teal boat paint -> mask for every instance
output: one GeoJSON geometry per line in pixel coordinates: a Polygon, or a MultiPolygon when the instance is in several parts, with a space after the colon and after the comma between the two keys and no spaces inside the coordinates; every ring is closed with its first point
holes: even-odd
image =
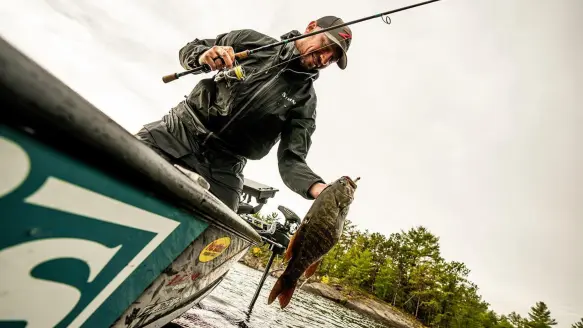
{"type": "Polygon", "coordinates": [[[4,125],[0,125],[0,153],[2,157],[0,175],[0,204],[1,214],[0,245],[0,325],[11,322],[27,323],[27,327],[106,327],[116,320],[175,258],[208,227],[208,223],[186,212],[168,204],[37,141],[30,136],[4,125]]]}

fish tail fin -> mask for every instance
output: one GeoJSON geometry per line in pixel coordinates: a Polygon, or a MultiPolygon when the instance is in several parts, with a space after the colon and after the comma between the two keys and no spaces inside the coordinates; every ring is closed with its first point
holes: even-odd
{"type": "Polygon", "coordinates": [[[288,288],[282,291],[278,298],[280,304],[280,308],[283,309],[289,304],[296,288],[296,285],[297,281],[294,281],[291,287],[288,288]]]}
{"type": "Polygon", "coordinates": [[[278,278],[272,289],[268,298],[268,305],[272,303],[276,298],[278,298],[281,309],[285,308],[289,303],[292,297],[295,290],[297,284],[297,280],[291,280],[284,275],[283,275],[278,278]]]}

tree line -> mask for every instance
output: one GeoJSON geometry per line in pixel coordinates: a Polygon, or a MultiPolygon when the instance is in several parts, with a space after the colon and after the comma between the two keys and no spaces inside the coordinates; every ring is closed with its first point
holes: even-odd
{"type": "MultiPolygon", "coordinates": [[[[316,273],[317,278],[329,283],[337,283],[351,290],[366,292],[413,316],[423,324],[430,327],[465,328],[550,328],[558,324],[545,302],[537,301],[525,317],[513,311],[507,314],[499,314],[490,309],[488,303],[480,296],[478,286],[467,278],[470,271],[463,262],[445,260],[440,253],[439,238],[424,227],[420,226],[386,236],[380,233],[358,230],[354,224],[347,220],[340,240],[324,258],[316,273]]],[[[573,323],[571,328],[583,328],[583,317],[579,322],[573,323]]],[[[266,263],[269,252],[262,252],[266,263]]],[[[276,217],[274,212],[269,219],[276,217]]]]}

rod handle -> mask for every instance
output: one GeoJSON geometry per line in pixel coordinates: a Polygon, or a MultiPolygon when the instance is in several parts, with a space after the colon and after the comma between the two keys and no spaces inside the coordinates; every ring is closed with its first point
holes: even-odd
{"type": "Polygon", "coordinates": [[[174,73],[167,75],[163,76],[162,80],[164,83],[168,83],[177,79],[178,79],[178,77],[176,73],[174,73]]]}
{"type": "Polygon", "coordinates": [[[247,58],[249,56],[250,52],[249,50],[245,50],[240,52],[239,52],[235,54],[235,58],[239,60],[247,58]]]}

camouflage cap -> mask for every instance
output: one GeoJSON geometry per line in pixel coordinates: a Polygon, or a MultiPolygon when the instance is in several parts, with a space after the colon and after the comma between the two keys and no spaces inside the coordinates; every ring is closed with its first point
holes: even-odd
{"type": "MultiPolygon", "coordinates": [[[[338,60],[337,64],[341,69],[345,69],[347,65],[347,52],[351,42],[352,38],[352,33],[351,29],[347,26],[343,26],[324,32],[324,33],[329,39],[339,46],[342,50],[342,55],[338,60]]],[[[316,21],[317,25],[322,28],[328,28],[337,25],[344,24],[343,20],[337,17],[333,16],[324,16],[316,21]]]]}

